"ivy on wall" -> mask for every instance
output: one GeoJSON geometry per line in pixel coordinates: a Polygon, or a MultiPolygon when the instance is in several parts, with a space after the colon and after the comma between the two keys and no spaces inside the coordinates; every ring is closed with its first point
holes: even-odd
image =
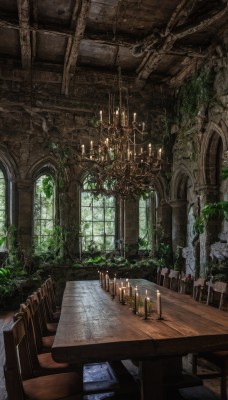
{"type": "Polygon", "coordinates": [[[179,121],[183,128],[188,129],[195,124],[195,119],[201,107],[203,106],[207,108],[211,103],[214,99],[214,92],[213,88],[214,84],[214,79],[215,77],[213,71],[205,67],[198,72],[197,72],[179,88],[176,93],[177,97],[177,114],[179,121]]]}

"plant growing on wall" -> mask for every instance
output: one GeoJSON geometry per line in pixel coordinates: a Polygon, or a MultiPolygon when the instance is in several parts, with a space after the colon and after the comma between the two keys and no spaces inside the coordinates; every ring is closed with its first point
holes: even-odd
{"type": "MultiPolygon", "coordinates": [[[[201,215],[197,217],[194,226],[194,232],[199,235],[203,233],[204,231],[205,225],[208,220],[214,219],[223,218],[228,221],[228,201],[221,201],[219,202],[209,203],[205,205],[201,211],[201,215]]],[[[228,168],[224,168],[222,172],[222,178],[223,180],[228,179],[228,168]]]]}
{"type": "Polygon", "coordinates": [[[214,98],[214,93],[213,89],[214,77],[213,71],[205,67],[198,71],[177,90],[177,113],[182,125],[182,130],[188,130],[191,126],[195,124],[195,119],[201,107],[204,106],[207,108],[214,98]]]}

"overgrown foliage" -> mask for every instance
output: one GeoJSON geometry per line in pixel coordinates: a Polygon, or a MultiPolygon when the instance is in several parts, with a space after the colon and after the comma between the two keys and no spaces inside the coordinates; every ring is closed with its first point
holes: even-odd
{"type": "MultiPolygon", "coordinates": [[[[202,234],[204,231],[205,225],[208,220],[219,219],[223,219],[223,218],[228,221],[228,201],[219,201],[221,202],[208,203],[204,206],[199,217],[197,217],[194,226],[194,232],[197,234],[202,234]]],[[[224,180],[228,178],[228,168],[224,168],[222,172],[222,179],[224,180]]]]}
{"type": "Polygon", "coordinates": [[[183,129],[187,130],[195,123],[195,119],[201,107],[204,106],[208,107],[209,104],[213,101],[214,97],[213,85],[214,81],[214,73],[206,67],[197,72],[188,80],[177,90],[177,113],[178,117],[181,122],[183,129]]]}

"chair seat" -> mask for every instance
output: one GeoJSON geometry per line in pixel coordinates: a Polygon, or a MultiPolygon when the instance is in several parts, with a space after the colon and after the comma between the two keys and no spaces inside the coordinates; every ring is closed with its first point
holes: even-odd
{"type": "Polygon", "coordinates": [[[75,396],[74,399],[78,400],[82,398],[82,395],[78,393],[82,390],[81,379],[78,374],[74,372],[65,373],[47,376],[44,376],[23,381],[23,389],[25,394],[29,400],[51,400],[66,399],[70,396],[75,396]]]}
{"type": "Polygon", "coordinates": [[[57,329],[58,323],[47,323],[47,328],[49,332],[54,333],[58,330],[57,329]]]}
{"type": "Polygon", "coordinates": [[[52,336],[46,336],[42,337],[42,345],[43,349],[47,351],[47,350],[51,350],[52,347],[54,342],[55,337],[54,335],[52,336]]]}
{"type": "MultiPolygon", "coordinates": [[[[47,370],[47,373],[50,373],[49,369],[50,370],[63,369],[70,368],[70,366],[66,363],[58,363],[53,360],[51,353],[42,353],[37,355],[39,363],[40,368],[47,370]]],[[[56,374],[56,371],[55,372],[56,374]]]]}

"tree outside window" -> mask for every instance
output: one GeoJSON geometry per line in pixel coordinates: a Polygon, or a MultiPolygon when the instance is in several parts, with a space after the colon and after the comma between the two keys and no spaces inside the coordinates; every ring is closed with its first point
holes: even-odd
{"type": "Polygon", "coordinates": [[[152,190],[148,195],[140,197],[139,202],[139,250],[152,250],[155,246],[156,219],[156,209],[157,199],[156,192],[152,190]]]}
{"type": "Polygon", "coordinates": [[[112,196],[94,195],[88,177],[84,182],[83,189],[81,193],[81,221],[82,243],[82,251],[100,250],[105,251],[111,251],[115,249],[115,198],[112,196]]]}
{"type": "Polygon", "coordinates": [[[55,209],[54,205],[55,191],[55,184],[53,179],[51,175],[46,174],[42,174],[35,182],[34,201],[34,242],[35,252],[39,253],[47,251],[50,244],[50,238],[52,237],[54,228],[54,217],[55,209]]]}

